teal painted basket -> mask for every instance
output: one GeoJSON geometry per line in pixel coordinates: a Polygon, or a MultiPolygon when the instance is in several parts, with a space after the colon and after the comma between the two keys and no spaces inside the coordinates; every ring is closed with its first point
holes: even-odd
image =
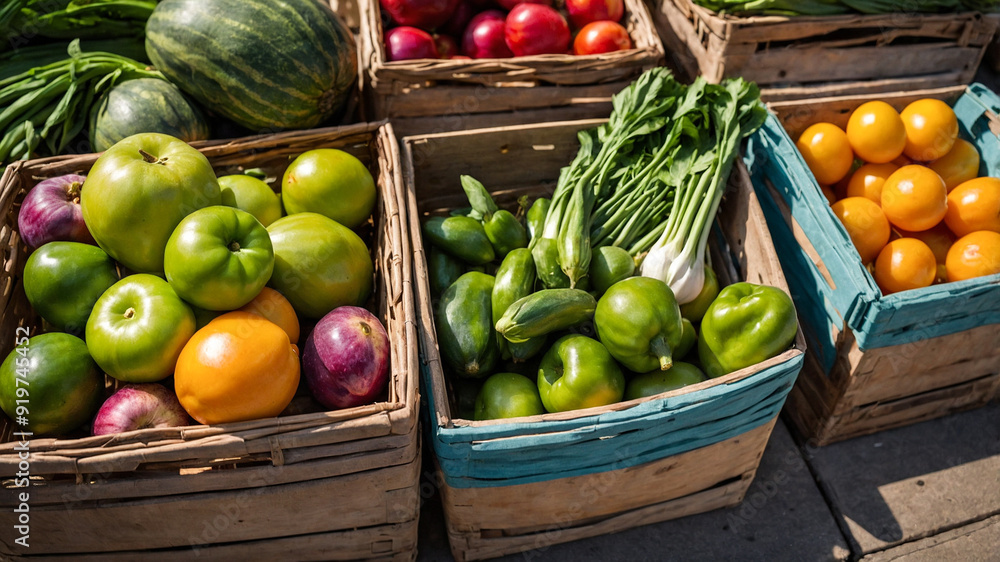
{"type": "MultiPolygon", "coordinates": [[[[453,553],[460,561],[537,548],[535,532],[557,526],[561,531],[555,543],[738,503],[755,471],[771,428],[802,366],[805,340],[800,332],[793,348],[770,360],[726,376],[655,397],[584,410],[508,420],[474,421],[457,418],[442,368],[433,323],[433,309],[420,237],[420,223],[427,214],[465,205],[457,174],[471,173],[491,189],[499,204],[512,203],[522,194],[540,195],[549,189],[577,149],[576,131],[602,121],[580,121],[407,137],[402,143],[409,209],[410,232],[415,248],[415,274],[420,322],[422,380],[426,405],[426,431],[435,453],[453,553]],[[657,470],[657,479],[629,478],[632,497],[617,497],[580,508],[581,496],[597,480],[617,479],[619,474],[644,474],[651,466],[657,470]],[[719,458],[701,470],[695,489],[684,489],[670,466],[707,450],[719,458]],[[540,486],[551,488],[559,482],[573,492],[564,497],[549,497],[531,505],[510,506],[511,498],[529,496],[540,486]],[[614,516],[643,507],[651,510],[648,517],[633,517],[627,525],[614,516]],[[657,507],[674,500],[686,500],[696,504],[671,511],[657,507]],[[489,519],[505,509],[511,519],[500,530],[489,519]],[[751,448],[726,460],[728,449],[751,448]],[[706,494],[704,501],[687,500],[699,493],[706,494]]],[[[713,261],[722,280],[740,279],[787,288],[744,166],[738,166],[723,204],[713,247],[713,261]]]]}
{"type": "Polygon", "coordinates": [[[812,353],[821,376],[799,382],[806,386],[790,402],[807,401],[813,414],[798,413],[799,417],[819,416],[798,425],[822,444],[984,403],[998,392],[1000,363],[996,333],[1000,331],[1000,274],[883,296],[792,141],[809,124],[827,120],[843,126],[853,109],[868,99],[882,99],[900,109],[921,96],[943,99],[952,105],[959,120],[961,137],[975,143],[981,155],[980,175],[1000,177],[999,98],[981,85],[885,95],[818,99],[770,104],[774,111],[762,128],[749,139],[745,160],[784,269],[812,353]],[[900,399],[922,408],[909,417],[903,412],[908,406],[900,399]],[[880,423],[875,418],[891,412],[892,418],[880,423]],[[856,428],[837,430],[836,425],[852,425],[856,428]],[[942,388],[967,385],[945,392],[942,388]],[[927,407],[940,401],[940,408],[927,407]]]}

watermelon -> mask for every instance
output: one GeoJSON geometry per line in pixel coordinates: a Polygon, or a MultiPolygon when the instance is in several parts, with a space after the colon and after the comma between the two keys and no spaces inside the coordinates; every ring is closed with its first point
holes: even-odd
{"type": "Polygon", "coordinates": [[[153,132],[167,134],[189,142],[209,138],[209,128],[200,110],[188,100],[176,86],[164,80],[153,78],[140,78],[119,83],[109,90],[92,110],[90,118],[90,141],[95,152],[103,151],[124,138],[137,133],[153,132]]]}
{"type": "Polygon", "coordinates": [[[338,114],[351,94],[357,77],[357,47],[351,31],[324,1],[316,0],[163,0],[154,11],[146,26],[146,50],[155,67],[206,108],[250,129],[263,130],[312,128],[338,114]]]}

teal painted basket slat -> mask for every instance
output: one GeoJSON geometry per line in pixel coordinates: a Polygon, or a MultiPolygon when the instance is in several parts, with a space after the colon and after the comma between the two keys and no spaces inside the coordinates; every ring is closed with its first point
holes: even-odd
{"type": "MultiPolygon", "coordinates": [[[[573,420],[493,425],[484,427],[431,427],[431,439],[446,481],[452,487],[488,487],[521,484],[622,469],[682,453],[729,439],[766,423],[777,415],[802,365],[803,355],[796,354],[788,360],[740,380],[663,399],[645,402],[631,408],[573,420]]],[[[436,414],[432,397],[427,398],[432,420],[436,414]]]]}
{"type": "MultiPolygon", "coordinates": [[[[998,322],[1000,318],[1000,275],[933,286],[883,297],[862,263],[843,227],[833,214],[808,168],[777,118],[772,114],[762,129],[751,138],[745,161],[749,169],[784,269],[810,345],[820,358],[823,366],[829,371],[836,353],[830,327],[843,328],[844,321],[852,330],[861,350],[893,346],[951,334],[998,322]],[[820,256],[836,288],[830,286],[810,258],[794,238],[780,210],[786,207],[820,256]],[[769,185],[781,199],[781,205],[773,198],[769,185]]],[[[991,129],[990,113],[1000,111],[1000,98],[981,85],[972,85],[954,106],[963,136],[973,140],[981,154],[981,175],[1000,176],[1000,141],[991,129]]]]}

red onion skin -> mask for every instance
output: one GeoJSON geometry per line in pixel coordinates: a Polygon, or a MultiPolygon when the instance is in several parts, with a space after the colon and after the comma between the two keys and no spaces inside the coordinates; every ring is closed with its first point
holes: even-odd
{"type": "Polygon", "coordinates": [[[21,205],[18,216],[18,229],[21,239],[32,249],[52,241],[71,241],[97,245],[84,222],[80,205],[79,194],[85,179],[82,175],[70,174],[43,180],[28,192],[21,205]]]}

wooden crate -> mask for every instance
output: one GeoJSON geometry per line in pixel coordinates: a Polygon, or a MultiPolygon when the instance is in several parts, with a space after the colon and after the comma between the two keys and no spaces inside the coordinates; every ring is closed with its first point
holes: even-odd
{"type": "MultiPolygon", "coordinates": [[[[418,372],[411,278],[411,253],[404,229],[397,142],[389,125],[363,124],[341,127],[196,144],[221,175],[259,166],[278,179],[292,157],[314,147],[342,148],[360,158],[373,172],[379,195],[373,225],[360,232],[372,248],[376,285],[370,306],[384,324],[391,339],[391,378],[386,397],[371,405],[325,412],[305,395],[292,402],[303,413],[240,423],[141,430],[112,435],[62,439],[40,438],[29,441],[30,487],[16,487],[20,459],[10,420],[3,418],[3,443],[0,447],[0,526],[0,557],[6,560],[96,560],[100,561],[289,558],[300,560],[363,559],[412,560],[415,555],[419,501],[418,372]],[[13,530],[20,493],[29,493],[30,523],[29,548],[16,544],[13,530]]],[[[89,170],[97,155],[50,158],[13,164],[3,173],[0,207],[5,218],[0,233],[5,251],[4,269],[0,274],[0,344],[4,357],[12,349],[17,328],[29,329],[34,336],[41,324],[23,296],[22,273],[27,251],[17,235],[17,211],[25,193],[41,178],[89,170]]]]}
{"type": "Polygon", "coordinates": [[[661,64],[665,53],[643,0],[625,0],[625,14],[622,21],[633,41],[634,49],[590,56],[546,55],[498,59],[387,61],[383,38],[383,25],[377,0],[358,0],[362,16],[360,37],[364,99],[371,118],[392,120],[398,136],[562,120],[606,117],[611,111],[611,96],[624,88],[643,71],[661,64]]]}
{"type": "Polygon", "coordinates": [[[973,12],[956,14],[925,14],[905,12],[877,15],[802,16],[737,16],[716,13],[689,0],[653,0],[651,11],[662,39],[675,64],[691,78],[700,74],[715,83],[726,77],[740,76],[759,85],[765,100],[801,99],[809,95],[826,96],[925,89],[970,83],[997,28],[997,21],[973,12]]]}
{"type": "MultiPolygon", "coordinates": [[[[419,223],[429,213],[467,205],[458,182],[459,174],[471,172],[492,190],[499,205],[513,205],[518,195],[551,193],[561,167],[567,165],[579,149],[576,132],[604,121],[590,120],[415,136],[402,140],[410,233],[414,250],[423,382],[428,391],[429,433],[434,447],[449,539],[454,557],[460,561],[495,557],[738,504],[751,483],[777,415],[803,361],[804,340],[800,331],[793,348],[763,363],[677,391],[603,407],[510,420],[472,421],[458,417],[450,398],[437,343],[419,223]]],[[[718,220],[724,239],[713,241],[713,262],[723,282],[739,279],[787,288],[764,221],[743,164],[738,164],[718,220]]]]}
{"type": "MultiPolygon", "coordinates": [[[[774,114],[750,142],[747,162],[795,301],[811,352],[785,410],[799,432],[818,446],[981,406],[1000,395],[1000,275],[945,284],[883,296],[791,141],[813,122],[829,121],[844,127],[852,110],[873,96],[851,96],[770,103],[774,114]]],[[[975,143],[982,155],[981,175],[1000,176],[1000,119],[1000,99],[979,85],[876,96],[899,109],[917,99],[932,97],[953,103],[963,136],[975,143]]]]}

